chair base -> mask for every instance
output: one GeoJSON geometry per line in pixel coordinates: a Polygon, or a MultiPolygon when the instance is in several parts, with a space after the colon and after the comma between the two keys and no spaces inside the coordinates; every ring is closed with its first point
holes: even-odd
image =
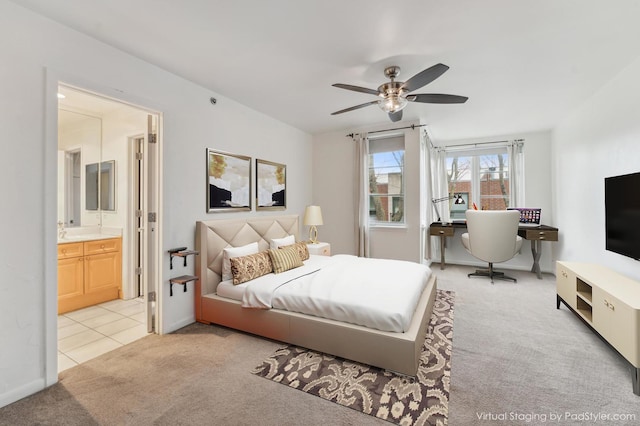
{"type": "Polygon", "coordinates": [[[477,270],[473,273],[469,273],[468,276],[469,278],[475,276],[490,277],[492,285],[494,283],[494,279],[506,280],[510,280],[516,283],[517,279],[505,275],[504,272],[496,271],[493,268],[493,263],[489,263],[489,268],[487,269],[477,270]]]}

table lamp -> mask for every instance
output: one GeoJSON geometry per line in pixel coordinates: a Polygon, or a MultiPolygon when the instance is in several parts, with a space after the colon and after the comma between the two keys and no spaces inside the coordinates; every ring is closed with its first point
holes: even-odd
{"type": "Polygon", "coordinates": [[[304,225],[310,226],[309,234],[309,238],[313,244],[317,244],[318,242],[317,238],[318,234],[317,227],[319,225],[323,225],[323,221],[322,217],[321,208],[318,206],[311,205],[306,207],[304,216],[303,221],[304,225]]]}

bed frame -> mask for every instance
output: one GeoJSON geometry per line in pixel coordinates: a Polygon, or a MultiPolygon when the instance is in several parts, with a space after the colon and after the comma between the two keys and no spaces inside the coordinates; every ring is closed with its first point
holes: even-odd
{"type": "Polygon", "coordinates": [[[299,226],[298,215],[288,215],[238,219],[225,219],[196,223],[196,250],[200,251],[196,259],[196,273],[199,278],[195,286],[195,312],[197,321],[208,324],[214,323],[272,339],[296,345],[412,376],[416,375],[426,332],[426,328],[432,313],[436,290],[436,279],[433,273],[419,301],[408,331],[401,333],[387,332],[347,323],[276,309],[264,310],[242,308],[240,302],[216,295],[216,288],[221,279],[223,249],[230,246],[239,246],[258,241],[260,251],[269,249],[269,240],[295,234],[298,241],[299,226]]]}

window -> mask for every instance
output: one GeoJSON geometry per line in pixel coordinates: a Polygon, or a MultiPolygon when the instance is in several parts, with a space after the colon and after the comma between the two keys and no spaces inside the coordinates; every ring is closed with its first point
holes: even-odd
{"type": "Polygon", "coordinates": [[[448,194],[452,197],[449,204],[452,219],[464,219],[466,210],[473,207],[474,202],[478,209],[487,210],[503,210],[509,207],[510,194],[509,175],[509,157],[506,148],[487,149],[459,152],[448,152],[446,157],[448,194]]]}
{"type": "Polygon", "coordinates": [[[369,140],[369,218],[371,224],[404,224],[404,136],[399,136],[369,140]]]}

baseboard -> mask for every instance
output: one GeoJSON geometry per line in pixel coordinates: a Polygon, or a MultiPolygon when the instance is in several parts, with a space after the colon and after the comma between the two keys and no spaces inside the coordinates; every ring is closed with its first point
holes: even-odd
{"type": "Polygon", "coordinates": [[[0,394],[0,408],[15,402],[26,397],[31,395],[45,388],[45,378],[40,378],[38,379],[23,385],[17,388],[4,393],[0,394]]]}

